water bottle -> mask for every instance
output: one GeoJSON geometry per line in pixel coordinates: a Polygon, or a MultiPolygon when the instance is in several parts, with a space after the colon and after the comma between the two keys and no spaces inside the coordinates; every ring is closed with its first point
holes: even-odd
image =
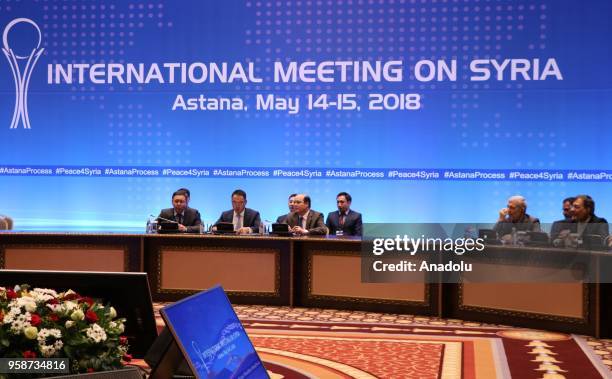
{"type": "Polygon", "coordinates": [[[511,233],[512,241],[512,245],[516,246],[518,244],[517,231],[515,227],[513,227],[512,230],[512,235],[511,233]]]}
{"type": "Polygon", "coordinates": [[[265,231],[266,231],[265,227],[265,223],[262,221],[261,223],[260,221],[259,228],[259,234],[261,235],[265,235],[265,231]]]}
{"type": "Polygon", "coordinates": [[[146,234],[153,234],[157,233],[157,221],[154,219],[149,218],[148,220],[147,218],[146,230],[146,234]]]}

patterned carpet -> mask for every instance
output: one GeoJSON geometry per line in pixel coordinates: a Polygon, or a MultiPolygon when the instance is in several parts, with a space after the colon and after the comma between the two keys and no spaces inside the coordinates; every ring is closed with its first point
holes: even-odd
{"type": "MultiPolygon", "coordinates": [[[[540,378],[549,379],[572,378],[612,378],[612,340],[601,340],[573,335],[513,328],[503,326],[417,316],[301,308],[237,305],[235,309],[272,378],[466,378],[540,378]]],[[[163,327],[163,321],[158,316],[158,327],[163,327]]],[[[164,305],[156,303],[156,310],[164,305]]]]}

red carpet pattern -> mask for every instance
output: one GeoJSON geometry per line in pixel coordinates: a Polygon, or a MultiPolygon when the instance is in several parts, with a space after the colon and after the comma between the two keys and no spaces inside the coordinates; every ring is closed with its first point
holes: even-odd
{"type": "MultiPolygon", "coordinates": [[[[462,321],[415,316],[299,308],[239,305],[235,308],[267,368],[272,378],[443,378],[536,378],[540,379],[587,378],[612,378],[611,364],[612,342],[558,333],[529,330],[462,321]]],[[[163,322],[158,318],[161,327],[163,322]]]]}
{"type": "MultiPolygon", "coordinates": [[[[376,340],[372,341],[351,338],[313,337],[263,337],[258,334],[253,333],[252,340],[257,349],[267,354],[268,360],[273,360],[272,356],[279,351],[294,353],[293,357],[317,357],[324,361],[339,363],[356,371],[365,372],[375,377],[385,378],[396,377],[400,371],[407,377],[429,378],[433,379],[437,378],[440,371],[439,363],[442,359],[445,344],[439,343],[406,343],[400,344],[395,341],[376,340]]],[[[310,360],[311,364],[319,360],[310,360]]]]}

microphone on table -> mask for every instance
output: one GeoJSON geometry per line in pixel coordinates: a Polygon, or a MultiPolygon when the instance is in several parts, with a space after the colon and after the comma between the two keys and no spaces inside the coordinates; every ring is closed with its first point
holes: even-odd
{"type": "Polygon", "coordinates": [[[172,223],[177,223],[178,225],[178,222],[174,220],[167,219],[160,216],[156,217],[152,215],[150,215],[150,217],[154,217],[157,219],[155,220],[160,220],[172,223]]]}

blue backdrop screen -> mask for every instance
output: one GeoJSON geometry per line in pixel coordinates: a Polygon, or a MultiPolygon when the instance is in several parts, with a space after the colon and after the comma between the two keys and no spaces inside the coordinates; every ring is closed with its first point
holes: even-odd
{"type": "Polygon", "coordinates": [[[327,212],[335,209],[335,195],[342,190],[353,194],[353,208],[363,213],[365,222],[492,222],[508,197],[518,193],[528,198],[529,212],[547,223],[560,218],[561,199],[584,192],[596,198],[598,215],[611,217],[611,171],[612,51],[610,44],[612,5],[609,1],[456,1],[239,1],[71,1],[57,2],[0,0],[0,28],[3,54],[0,58],[0,212],[13,216],[17,229],[70,229],[117,230],[141,229],[147,216],[170,204],[170,194],[179,187],[188,187],[192,193],[191,206],[199,209],[208,224],[230,205],[230,192],[239,187],[248,192],[249,207],[260,210],[265,220],[285,213],[288,193],[309,192],[316,210],[327,212]]]}

